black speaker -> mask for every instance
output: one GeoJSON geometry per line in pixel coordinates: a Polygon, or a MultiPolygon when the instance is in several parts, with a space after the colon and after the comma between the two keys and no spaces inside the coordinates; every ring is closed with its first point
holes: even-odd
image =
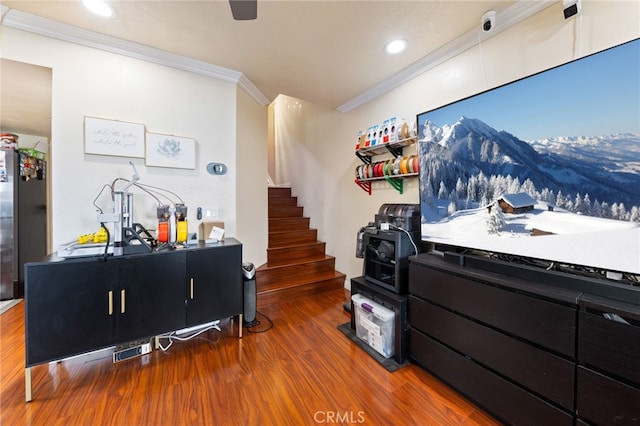
{"type": "Polygon", "coordinates": [[[257,325],[256,315],[257,293],[255,274],[255,269],[253,264],[247,262],[242,264],[244,281],[243,282],[243,327],[252,327],[257,325]]]}

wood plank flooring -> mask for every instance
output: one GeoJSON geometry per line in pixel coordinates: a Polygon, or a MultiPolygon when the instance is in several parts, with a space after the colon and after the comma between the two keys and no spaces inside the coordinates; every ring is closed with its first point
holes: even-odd
{"type": "Polygon", "coordinates": [[[416,425],[494,425],[498,423],[471,403],[415,365],[408,365],[391,374],[338,330],[337,326],[350,320],[342,305],[349,295],[340,289],[290,302],[261,307],[258,317],[262,324],[250,330],[266,330],[267,322],[261,314],[269,316],[274,327],[262,333],[252,333],[246,328],[241,339],[234,337],[228,321],[223,321],[223,332],[210,331],[193,340],[174,343],[166,353],[156,349],[149,355],[114,364],[108,352],[97,353],[33,368],[33,402],[24,403],[24,302],[20,303],[0,316],[0,425],[302,425],[325,424],[416,425]]]}

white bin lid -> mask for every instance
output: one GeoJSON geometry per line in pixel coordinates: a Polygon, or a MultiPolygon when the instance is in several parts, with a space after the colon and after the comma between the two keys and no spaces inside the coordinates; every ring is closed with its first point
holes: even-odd
{"type": "Polygon", "coordinates": [[[394,311],[385,307],[374,301],[359,294],[352,295],[352,300],[356,307],[370,312],[375,316],[381,319],[386,322],[387,321],[394,319],[395,315],[394,311]]]}

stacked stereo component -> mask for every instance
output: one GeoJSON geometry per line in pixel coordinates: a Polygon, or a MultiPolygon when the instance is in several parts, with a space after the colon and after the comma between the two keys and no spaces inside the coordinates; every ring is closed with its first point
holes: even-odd
{"type": "Polygon", "coordinates": [[[383,204],[375,216],[375,222],[363,228],[359,234],[362,242],[363,272],[365,279],[395,293],[406,294],[408,286],[408,276],[409,256],[418,254],[420,241],[420,215],[419,204],[383,204]]]}

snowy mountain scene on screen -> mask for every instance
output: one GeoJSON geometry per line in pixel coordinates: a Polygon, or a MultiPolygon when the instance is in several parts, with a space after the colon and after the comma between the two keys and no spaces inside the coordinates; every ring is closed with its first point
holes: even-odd
{"type": "Polygon", "coordinates": [[[557,138],[526,142],[507,132],[494,129],[479,119],[461,117],[456,123],[439,127],[427,120],[423,125],[423,136],[419,143],[421,165],[425,171],[420,177],[424,195],[432,194],[456,201],[456,207],[477,203],[485,205],[499,197],[504,192],[526,192],[539,199],[574,212],[595,216],[640,222],[640,217],[637,210],[640,205],[640,134],[627,134],[586,138],[557,138]]]}
{"type": "Polygon", "coordinates": [[[420,197],[423,240],[456,246],[535,258],[640,275],[640,77],[640,41],[631,42],[422,114],[418,115],[420,171],[420,197]]]}

